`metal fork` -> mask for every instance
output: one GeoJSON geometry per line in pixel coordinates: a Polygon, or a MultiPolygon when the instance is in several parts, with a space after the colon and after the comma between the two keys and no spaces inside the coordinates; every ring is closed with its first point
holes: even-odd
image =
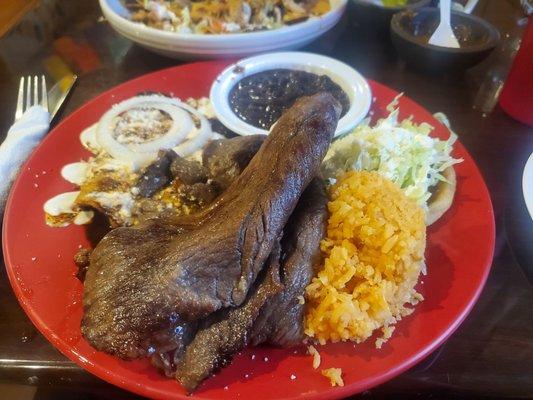
{"type": "Polygon", "coordinates": [[[32,76],[27,76],[21,78],[19,87],[17,105],[15,116],[15,121],[19,120],[27,109],[35,105],[40,105],[48,111],[48,98],[46,85],[46,81],[43,74],[40,78],[36,75],[32,76]]]}

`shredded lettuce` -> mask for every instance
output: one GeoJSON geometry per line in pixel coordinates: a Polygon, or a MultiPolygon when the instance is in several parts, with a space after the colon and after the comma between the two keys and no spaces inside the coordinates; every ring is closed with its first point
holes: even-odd
{"type": "Polygon", "coordinates": [[[397,99],[386,109],[391,113],[387,117],[379,120],[371,127],[369,121],[365,121],[351,132],[334,142],[326,156],[322,167],[322,171],[325,178],[333,182],[340,173],[352,170],[367,170],[376,171],[400,186],[406,195],[427,210],[427,202],[431,195],[431,189],[440,181],[445,181],[442,172],[447,168],[464,160],[450,156],[457,137],[451,130],[448,140],[442,140],[428,136],[434,127],[426,123],[417,124],[413,122],[411,117],[398,122],[399,111],[397,99]]]}

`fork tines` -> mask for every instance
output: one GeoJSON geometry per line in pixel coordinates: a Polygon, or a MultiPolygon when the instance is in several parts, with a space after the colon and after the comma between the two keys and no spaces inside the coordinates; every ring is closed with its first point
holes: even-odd
{"type": "Polygon", "coordinates": [[[44,75],[39,76],[35,75],[23,77],[20,80],[15,120],[18,120],[29,107],[36,105],[40,105],[48,111],[48,101],[46,83],[44,75]]]}

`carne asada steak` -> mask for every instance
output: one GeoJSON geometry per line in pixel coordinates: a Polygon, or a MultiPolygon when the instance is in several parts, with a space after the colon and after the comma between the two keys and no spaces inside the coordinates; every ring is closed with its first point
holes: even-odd
{"type": "Polygon", "coordinates": [[[154,346],[162,346],[162,342],[152,334],[156,331],[173,338],[172,333],[184,322],[197,321],[222,308],[240,306],[245,300],[251,287],[265,264],[300,196],[318,170],[331,141],[340,113],[340,106],[330,94],[321,93],[301,99],[285,112],[259,150],[242,173],[213,204],[197,214],[175,218],[160,218],[146,221],[134,227],[118,228],[106,235],[92,253],[84,287],[84,316],[82,320],[82,334],[95,348],[125,358],[135,358],[152,354],[154,346]]]}
{"type": "MultiPolygon", "coordinates": [[[[304,306],[297,297],[302,296],[313,275],[313,269],[320,263],[320,242],[324,233],[327,219],[326,198],[323,185],[320,180],[314,179],[303,194],[294,212],[286,225],[287,230],[282,239],[282,255],[277,249],[272,252],[266,267],[266,277],[258,277],[245,302],[240,307],[222,310],[209,317],[202,323],[196,335],[181,358],[173,363],[177,368],[176,377],[189,392],[194,391],[200,383],[215,371],[228,364],[236,353],[249,344],[257,345],[264,342],[284,346],[299,344],[303,338],[304,306]]],[[[171,376],[171,371],[166,369],[167,375],[171,376]]]]}

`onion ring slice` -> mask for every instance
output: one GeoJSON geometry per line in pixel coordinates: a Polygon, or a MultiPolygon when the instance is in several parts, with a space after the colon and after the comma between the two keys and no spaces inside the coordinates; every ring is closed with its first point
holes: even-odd
{"type": "Polygon", "coordinates": [[[180,143],[190,132],[194,126],[191,116],[185,112],[181,102],[162,96],[139,96],[124,101],[114,106],[101,117],[96,129],[96,138],[100,146],[109,154],[114,158],[130,163],[134,169],[141,168],[151,163],[157,156],[157,151],[161,149],[168,149],[173,147],[180,143]],[[113,137],[111,129],[114,119],[124,112],[133,108],[152,108],[161,110],[168,113],[172,119],[172,125],[168,131],[162,136],[154,140],[141,144],[137,144],[128,146],[119,142],[113,137]]]}
{"type": "Polygon", "coordinates": [[[197,118],[200,122],[200,127],[195,129],[188,135],[186,140],[172,149],[181,157],[186,157],[190,155],[201,148],[212,138],[214,133],[211,129],[210,123],[204,115],[190,105],[182,103],[182,107],[197,118]]]}

